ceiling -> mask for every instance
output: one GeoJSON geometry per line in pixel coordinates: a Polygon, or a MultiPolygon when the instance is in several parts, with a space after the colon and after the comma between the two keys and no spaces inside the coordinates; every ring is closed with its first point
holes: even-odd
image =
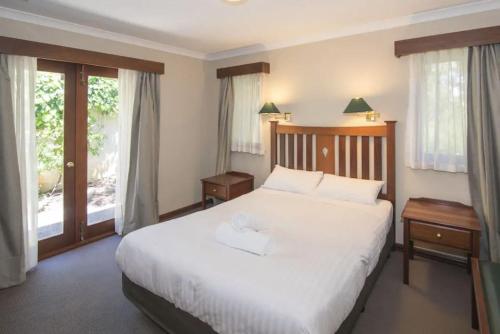
{"type": "Polygon", "coordinates": [[[414,22],[413,18],[437,17],[451,11],[452,16],[470,12],[477,12],[479,8],[491,7],[492,3],[500,6],[498,0],[478,1],[468,0],[247,0],[239,5],[231,5],[220,0],[18,0],[0,0],[0,5],[13,16],[18,17],[28,12],[37,23],[44,19],[58,24],[63,28],[64,23],[71,22],[70,27],[89,28],[94,32],[104,31],[130,37],[136,40],[167,46],[174,50],[202,58],[218,58],[235,53],[247,53],[258,50],[276,48],[360,32],[414,22]]]}

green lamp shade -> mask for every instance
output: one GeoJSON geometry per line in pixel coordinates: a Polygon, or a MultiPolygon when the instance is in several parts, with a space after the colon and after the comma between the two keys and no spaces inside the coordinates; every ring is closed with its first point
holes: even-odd
{"type": "Polygon", "coordinates": [[[271,102],[266,102],[260,111],[259,114],[280,114],[280,113],[279,109],[275,106],[275,104],[271,102]]]}
{"type": "Polygon", "coordinates": [[[366,103],[366,101],[362,98],[355,98],[350,101],[350,102],[344,111],[344,113],[356,113],[369,112],[374,110],[366,103]]]}

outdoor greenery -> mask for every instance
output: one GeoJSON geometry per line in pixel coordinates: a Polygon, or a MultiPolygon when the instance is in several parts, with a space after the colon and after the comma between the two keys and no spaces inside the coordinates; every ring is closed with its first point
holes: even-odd
{"type": "MultiPolygon", "coordinates": [[[[64,78],[62,74],[45,72],[37,72],[35,95],[35,117],[38,172],[47,171],[57,171],[62,174],[64,159],[64,78]]],[[[96,157],[101,152],[106,136],[102,132],[102,120],[117,118],[118,93],[117,80],[100,77],[90,76],[88,80],[88,153],[96,157]]]]}
{"type": "Polygon", "coordinates": [[[64,103],[64,81],[59,74],[44,72],[38,72],[37,76],[35,92],[35,118],[38,167],[39,172],[44,171],[61,170],[63,163],[63,149],[64,139],[63,135],[64,127],[63,119],[64,103]]]}
{"type": "Polygon", "coordinates": [[[88,83],[88,149],[90,154],[94,156],[98,156],[102,148],[104,142],[105,136],[100,130],[102,129],[102,124],[99,120],[106,119],[111,119],[116,118],[118,112],[117,108],[118,104],[118,91],[117,80],[113,79],[94,76],[89,76],[88,83]]]}

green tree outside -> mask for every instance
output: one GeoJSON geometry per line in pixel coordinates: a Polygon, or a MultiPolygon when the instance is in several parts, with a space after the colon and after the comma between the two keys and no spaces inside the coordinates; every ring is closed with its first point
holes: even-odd
{"type": "MultiPolygon", "coordinates": [[[[64,79],[62,74],[44,72],[37,72],[35,95],[35,115],[36,137],[36,147],[38,162],[38,173],[46,171],[55,171],[62,175],[64,159],[64,79]]],[[[115,119],[118,114],[118,88],[116,79],[90,76],[88,80],[88,151],[90,155],[97,156],[101,153],[106,137],[102,132],[102,121],[108,119],[115,119]]],[[[60,180],[53,190],[59,186],[60,180]]]]}

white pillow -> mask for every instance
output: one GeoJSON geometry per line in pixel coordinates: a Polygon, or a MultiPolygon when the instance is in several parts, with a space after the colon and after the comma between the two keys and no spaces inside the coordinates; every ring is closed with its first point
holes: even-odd
{"type": "Polygon", "coordinates": [[[314,195],[324,198],[338,200],[350,201],[365,204],[376,204],[376,200],[380,191],[384,184],[383,181],[368,180],[337,176],[330,174],[325,174],[322,180],[314,192],[314,195]]]}
{"type": "Polygon", "coordinates": [[[262,187],[270,189],[293,192],[296,193],[308,193],[313,191],[321,180],[323,173],[322,171],[307,171],[290,169],[277,165],[276,165],[273,171],[266,180],[262,187]]]}

